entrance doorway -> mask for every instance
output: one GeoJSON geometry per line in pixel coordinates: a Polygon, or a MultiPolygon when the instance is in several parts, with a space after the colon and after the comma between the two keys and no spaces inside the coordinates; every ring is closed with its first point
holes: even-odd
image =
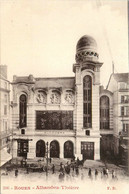
{"type": "Polygon", "coordinates": [[[45,142],[43,140],[39,140],[36,144],[36,157],[45,157],[45,142]]]}
{"type": "Polygon", "coordinates": [[[73,158],[74,154],[73,153],[73,143],[70,141],[66,141],[64,144],[64,158],[73,158]]]}
{"type": "Polygon", "coordinates": [[[18,153],[18,156],[23,156],[21,157],[27,158],[27,154],[29,149],[28,142],[29,141],[24,139],[20,139],[16,142],[18,142],[18,151],[17,149],[18,153]]]}
{"type": "Polygon", "coordinates": [[[83,160],[90,159],[90,160],[94,160],[94,142],[81,142],[81,153],[83,156],[83,160]]]}
{"type": "Polygon", "coordinates": [[[113,135],[101,135],[100,144],[100,156],[101,160],[113,160],[114,159],[113,146],[113,135]]]}
{"type": "Polygon", "coordinates": [[[59,148],[59,143],[56,141],[52,141],[50,144],[50,157],[53,158],[59,158],[60,149],[59,148]]]}

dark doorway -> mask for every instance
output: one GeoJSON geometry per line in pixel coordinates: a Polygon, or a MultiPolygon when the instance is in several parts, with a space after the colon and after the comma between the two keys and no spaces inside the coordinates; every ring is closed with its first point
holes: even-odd
{"type": "Polygon", "coordinates": [[[100,144],[100,156],[101,160],[109,160],[109,161],[113,159],[114,158],[113,149],[113,135],[101,135],[100,144]]]}
{"type": "Polygon", "coordinates": [[[56,141],[52,141],[50,144],[50,157],[53,158],[59,158],[59,151],[60,153],[59,147],[59,143],[56,141]]]}
{"type": "Polygon", "coordinates": [[[43,140],[39,140],[36,144],[36,157],[45,157],[45,142],[43,140]]]}
{"type": "Polygon", "coordinates": [[[73,158],[74,154],[73,153],[73,143],[70,141],[68,141],[64,143],[64,158],[73,158]]]}
{"type": "Polygon", "coordinates": [[[90,159],[90,160],[94,160],[94,142],[81,142],[81,153],[83,156],[83,160],[90,159]]]}

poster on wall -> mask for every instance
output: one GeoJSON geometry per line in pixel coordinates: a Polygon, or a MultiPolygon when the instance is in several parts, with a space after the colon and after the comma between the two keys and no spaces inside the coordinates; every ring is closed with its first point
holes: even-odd
{"type": "Polygon", "coordinates": [[[0,107],[1,113],[0,128],[1,132],[0,143],[0,152],[1,194],[82,194],[86,193],[91,194],[97,193],[122,194],[127,194],[129,190],[129,162],[128,158],[129,152],[129,84],[128,61],[128,0],[122,0],[117,1],[111,0],[71,0],[64,1],[56,0],[1,0],[0,39],[1,50],[0,79],[0,107]]]}

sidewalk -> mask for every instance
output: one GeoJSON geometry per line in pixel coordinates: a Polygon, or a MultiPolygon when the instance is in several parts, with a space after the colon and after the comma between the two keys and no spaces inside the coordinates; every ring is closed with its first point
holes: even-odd
{"type": "Polygon", "coordinates": [[[98,170],[105,168],[105,164],[101,161],[90,160],[86,160],[83,165],[84,168],[99,169],[98,170]]]}

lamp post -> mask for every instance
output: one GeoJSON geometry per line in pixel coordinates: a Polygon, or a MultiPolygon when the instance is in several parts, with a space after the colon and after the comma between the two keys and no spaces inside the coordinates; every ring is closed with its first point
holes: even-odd
{"type": "Polygon", "coordinates": [[[46,144],[46,155],[47,153],[46,158],[46,179],[48,176],[48,141],[46,144]]]}

